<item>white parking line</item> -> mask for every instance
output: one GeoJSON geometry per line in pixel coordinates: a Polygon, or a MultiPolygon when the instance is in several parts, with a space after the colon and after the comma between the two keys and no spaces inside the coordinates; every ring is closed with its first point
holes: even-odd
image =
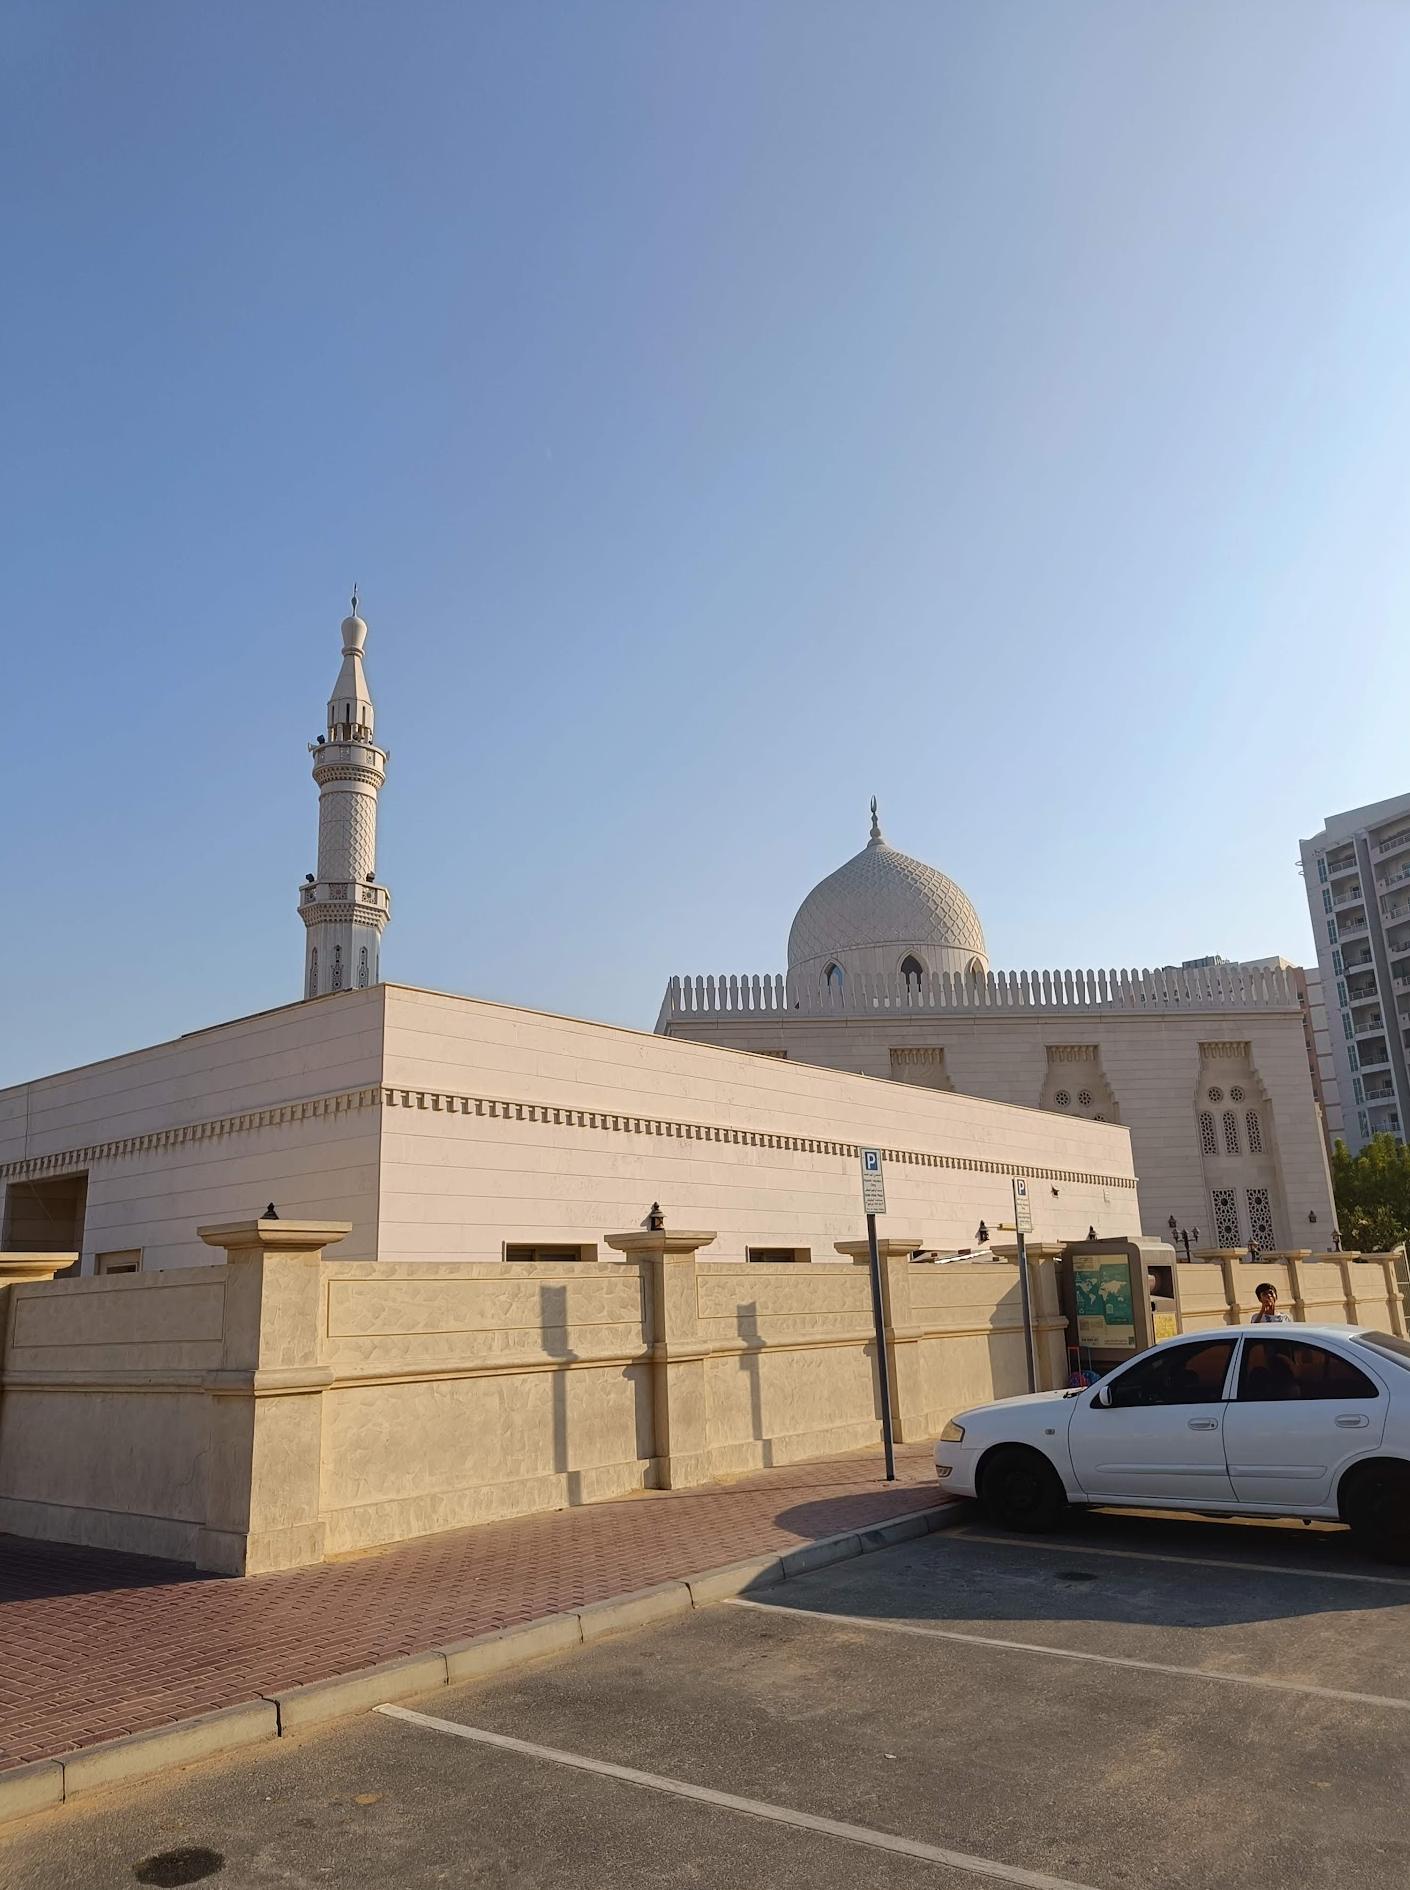
{"type": "Polygon", "coordinates": [[[535,1759],[610,1778],[620,1782],[794,1828],[944,1866],[1030,1890],[1091,1890],[1090,1886],[859,1826],[695,1785],[683,1781],[544,1746],[394,1705],[382,1705],[374,1710],[413,1725],[535,1759]]]}
{"type": "Polygon", "coordinates": [[[1183,1566],[1264,1573],[1396,1587],[1410,1589],[1410,1579],[1341,1570],[1317,1569],[1126,1549],[1096,1547],[1084,1544],[983,1534],[962,1526],[945,1531],[946,1539],[966,1540],[1000,1547],[1159,1562],[1183,1566]]]}
{"type": "Polygon", "coordinates": [[[1410,1712],[1410,1700],[1362,1693],[1252,1675],[1176,1665],[985,1636],[915,1624],[822,1611],[811,1608],[766,1603],[733,1596],[722,1604],[880,1632],[923,1637],[993,1649],[1149,1672],[1177,1677],[1205,1680],[1410,1712]]]}

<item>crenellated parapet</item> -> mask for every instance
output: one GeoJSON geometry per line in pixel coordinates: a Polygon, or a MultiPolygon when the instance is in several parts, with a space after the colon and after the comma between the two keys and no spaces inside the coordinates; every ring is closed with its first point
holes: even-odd
{"type": "Polygon", "coordinates": [[[1039,1014],[1165,1014],[1211,1012],[1299,1012],[1301,999],[1291,978],[1281,968],[1218,964],[1189,969],[1091,969],[986,973],[978,976],[944,973],[905,977],[877,973],[828,980],[779,974],[678,977],[670,979],[657,1024],[659,1032],[678,1019],[706,1019],[760,1015],[858,1018],[884,1012],[966,1015],[993,1011],[1039,1014]]]}

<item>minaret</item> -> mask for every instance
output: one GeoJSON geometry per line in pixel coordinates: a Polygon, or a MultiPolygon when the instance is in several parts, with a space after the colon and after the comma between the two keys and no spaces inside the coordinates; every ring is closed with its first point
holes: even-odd
{"type": "Polygon", "coordinates": [[[342,622],[342,665],[327,710],[327,734],[308,746],[320,795],[317,869],[300,890],[299,910],[306,928],[304,997],[379,983],[379,939],[391,913],[388,890],[375,881],[377,798],[385,779],[387,754],[374,744],[374,712],[363,668],[362,650],[368,633],[353,589],[352,614],[342,622]]]}

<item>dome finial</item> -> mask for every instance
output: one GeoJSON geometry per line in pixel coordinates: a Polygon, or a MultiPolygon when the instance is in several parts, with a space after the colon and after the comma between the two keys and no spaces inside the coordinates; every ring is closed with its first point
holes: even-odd
{"type": "Polygon", "coordinates": [[[873,795],[870,800],[871,826],[870,840],[872,844],[883,843],[883,838],[879,823],[877,798],[873,795]]]}
{"type": "Polygon", "coordinates": [[[351,610],[350,614],[354,617],[359,616],[359,584],[355,581],[352,589],[351,600],[351,610]]]}

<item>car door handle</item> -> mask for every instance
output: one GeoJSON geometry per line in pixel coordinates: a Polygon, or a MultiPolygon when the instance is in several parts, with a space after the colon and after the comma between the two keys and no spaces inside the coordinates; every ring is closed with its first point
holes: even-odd
{"type": "Polygon", "coordinates": [[[1354,1428],[1365,1428],[1369,1426],[1369,1418],[1363,1414],[1337,1416],[1335,1420],[1337,1427],[1349,1429],[1354,1428]]]}
{"type": "Polygon", "coordinates": [[[1217,1419],[1192,1419],[1187,1421],[1187,1427],[1192,1430],[1215,1431],[1220,1427],[1217,1419]]]}

